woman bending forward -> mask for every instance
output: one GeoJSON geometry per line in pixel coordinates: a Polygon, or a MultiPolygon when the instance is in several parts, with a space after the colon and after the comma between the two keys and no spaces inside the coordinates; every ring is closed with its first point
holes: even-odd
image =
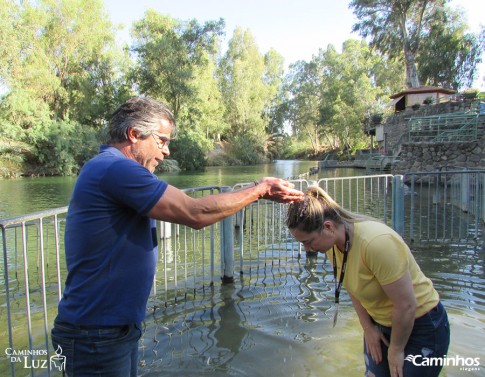
{"type": "MultiPolygon", "coordinates": [[[[426,358],[442,358],[446,356],[450,339],[449,323],[446,312],[430,279],[424,275],[403,239],[392,229],[379,221],[372,218],[352,213],[342,208],[320,187],[308,187],[304,200],[290,204],[287,216],[287,225],[294,238],[303,244],[306,251],[326,253],[333,265],[335,278],[347,289],[364,332],[364,355],[367,377],[438,377],[442,367],[439,362],[426,362],[426,358]]],[[[340,284],[336,290],[336,303],[340,292],[340,284]]]]}

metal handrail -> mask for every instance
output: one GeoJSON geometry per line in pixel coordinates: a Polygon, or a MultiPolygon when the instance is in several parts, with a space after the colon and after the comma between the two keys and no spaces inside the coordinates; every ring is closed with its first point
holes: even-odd
{"type": "Polygon", "coordinates": [[[409,141],[415,142],[426,141],[430,142],[475,141],[478,137],[478,124],[479,114],[447,114],[445,115],[438,115],[423,117],[414,117],[409,120],[409,141]],[[455,136],[452,138],[448,137],[451,135],[455,136]]]}

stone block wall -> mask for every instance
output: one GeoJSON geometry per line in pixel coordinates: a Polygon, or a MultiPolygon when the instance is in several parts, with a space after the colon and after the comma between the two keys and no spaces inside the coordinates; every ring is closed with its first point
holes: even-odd
{"type": "Polygon", "coordinates": [[[480,116],[479,125],[479,140],[472,142],[443,142],[439,143],[433,142],[409,143],[408,136],[409,118],[414,117],[429,116],[450,113],[470,111],[472,101],[464,101],[460,102],[448,102],[435,105],[423,105],[417,110],[409,109],[386,118],[383,123],[386,135],[388,154],[399,155],[400,161],[392,166],[392,174],[404,174],[412,172],[435,171],[445,167],[449,169],[458,168],[485,169],[485,117],[480,116]]]}
{"type": "Polygon", "coordinates": [[[386,142],[387,154],[394,155],[402,155],[402,145],[408,141],[409,127],[408,123],[410,118],[415,117],[429,116],[443,114],[469,111],[471,106],[472,101],[462,101],[458,102],[447,102],[434,105],[423,105],[417,110],[413,110],[409,108],[404,111],[394,114],[385,118],[383,122],[384,132],[386,135],[386,142]]]}
{"type": "Polygon", "coordinates": [[[392,174],[405,174],[411,172],[436,171],[442,168],[452,169],[456,168],[485,169],[485,136],[483,135],[477,142],[457,143],[406,143],[402,144],[401,149],[400,161],[392,167],[392,174]]]}

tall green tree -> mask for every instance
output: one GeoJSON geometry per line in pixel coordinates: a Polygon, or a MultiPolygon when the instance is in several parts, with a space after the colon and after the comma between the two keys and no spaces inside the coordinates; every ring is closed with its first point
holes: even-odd
{"type": "Polygon", "coordinates": [[[291,129],[293,134],[298,140],[309,140],[314,154],[320,152],[321,136],[322,131],[320,122],[320,107],[322,100],[322,78],[316,62],[313,60],[310,62],[298,61],[290,66],[290,70],[285,79],[285,89],[287,93],[287,101],[281,105],[280,109],[285,112],[285,122],[291,129]]]}
{"type": "Polygon", "coordinates": [[[71,112],[73,106],[78,106],[80,102],[89,101],[93,93],[97,95],[110,95],[104,91],[114,90],[110,78],[117,63],[113,52],[115,48],[113,28],[104,11],[102,0],[40,0],[35,2],[23,1],[20,6],[12,6],[8,1],[2,5],[2,13],[6,8],[9,16],[8,21],[1,26],[2,34],[8,34],[7,45],[9,58],[0,72],[8,92],[22,91],[47,104],[51,112],[52,118],[56,120],[76,119],[77,111],[71,112]]]}
{"type": "Polygon", "coordinates": [[[213,54],[217,49],[218,36],[223,34],[224,20],[209,21],[201,26],[195,19],[186,22],[177,20],[150,9],[145,14],[143,19],[135,23],[132,33],[134,40],[132,50],[135,54],[138,64],[134,72],[135,80],[141,92],[165,101],[170,106],[176,117],[184,104],[189,102],[197,95],[194,86],[194,73],[197,67],[202,67],[208,64],[208,55],[213,54]]]}
{"type": "Polygon", "coordinates": [[[464,16],[461,11],[445,9],[441,18],[432,23],[431,29],[422,40],[422,48],[416,59],[419,74],[425,84],[450,88],[457,90],[464,88],[471,87],[477,73],[478,64],[482,62],[483,53],[485,49],[485,26],[478,35],[466,31],[468,27],[464,21],[464,16]]]}
{"type": "Polygon", "coordinates": [[[265,71],[263,78],[263,82],[268,86],[268,95],[271,99],[271,102],[266,103],[264,111],[265,117],[268,121],[266,130],[268,134],[278,134],[283,132],[283,123],[276,121],[275,111],[282,102],[282,98],[281,97],[284,73],[284,58],[276,50],[272,49],[264,55],[265,71]]]}
{"type": "Polygon", "coordinates": [[[0,103],[0,117],[2,125],[0,137],[30,145],[34,154],[28,156],[30,162],[38,165],[39,174],[67,174],[75,172],[87,156],[75,145],[90,151],[90,143],[95,142],[95,133],[101,128],[108,113],[115,109],[115,93],[120,91],[120,81],[114,81],[118,56],[114,42],[114,32],[106,14],[101,0],[47,0],[12,2],[1,0],[0,11],[2,18],[0,36],[5,37],[6,45],[0,49],[0,79],[6,91],[0,103]],[[101,103],[98,107],[91,105],[101,103]]]}
{"type": "Polygon", "coordinates": [[[20,26],[21,21],[20,17],[19,6],[17,3],[10,0],[0,0],[0,39],[2,43],[0,43],[0,89],[6,90],[8,84],[12,84],[11,80],[9,79],[13,73],[13,68],[19,65],[18,61],[21,59],[20,53],[15,53],[20,51],[20,41],[16,31],[20,26]]]}
{"type": "Polygon", "coordinates": [[[338,53],[332,44],[326,50],[322,50],[308,62],[301,61],[291,66],[290,74],[286,77],[287,101],[282,107],[286,112],[286,120],[292,127],[294,135],[301,139],[305,137],[310,142],[313,153],[318,154],[324,148],[345,150],[350,152],[365,145],[369,142],[363,131],[366,120],[374,113],[383,112],[389,101],[388,97],[402,82],[402,75],[391,76],[388,72],[398,72],[398,65],[375,51],[371,50],[365,41],[349,40],[343,43],[342,53],[338,53]]]}
{"type": "Polygon", "coordinates": [[[338,141],[339,147],[349,153],[357,148],[361,147],[368,142],[363,132],[364,121],[368,113],[377,111],[380,98],[386,94],[376,83],[376,67],[383,61],[377,54],[373,54],[365,41],[347,40],[343,45],[340,55],[332,47],[320,53],[316,60],[323,77],[323,92],[320,108],[320,124],[325,126],[338,141]]]}
{"type": "Polygon", "coordinates": [[[194,72],[194,78],[193,83],[196,94],[194,100],[187,104],[182,119],[194,124],[194,128],[198,128],[207,139],[217,141],[221,140],[221,135],[225,134],[229,126],[225,121],[224,116],[225,109],[221,94],[219,90],[219,83],[216,76],[217,68],[213,58],[210,58],[207,65],[202,67],[197,67],[194,72]]]}
{"type": "Polygon", "coordinates": [[[221,92],[225,103],[226,115],[226,120],[230,125],[232,134],[245,134],[264,135],[265,123],[262,117],[269,93],[268,87],[263,80],[266,71],[264,58],[260,53],[253,35],[248,31],[237,27],[229,44],[228,50],[222,58],[220,64],[220,78],[221,92]]]}
{"type": "Polygon", "coordinates": [[[351,0],[350,5],[359,21],[353,27],[353,31],[358,31],[365,38],[370,38],[370,46],[393,58],[404,56],[406,71],[406,87],[420,87],[420,81],[416,64],[416,57],[420,50],[422,37],[429,30],[434,21],[442,15],[442,9],[449,0],[351,0]]]}
{"type": "Polygon", "coordinates": [[[225,133],[225,131],[228,127],[224,120],[224,105],[219,90],[215,74],[216,67],[212,57],[210,58],[207,65],[195,67],[193,74],[193,79],[191,84],[194,90],[194,94],[191,100],[184,104],[178,114],[178,123],[183,125],[180,128],[180,133],[171,145],[173,159],[178,161],[180,168],[187,170],[195,170],[203,168],[207,163],[205,156],[213,149],[214,141],[220,140],[220,135],[225,133]]]}
{"type": "Polygon", "coordinates": [[[232,141],[233,146],[238,148],[237,154],[241,156],[245,163],[260,162],[268,150],[268,144],[271,138],[268,133],[269,119],[269,111],[272,101],[277,96],[283,62],[281,56],[272,50],[264,56],[260,53],[254,38],[250,31],[237,27],[234,32],[226,52],[220,62],[219,74],[221,91],[225,106],[225,118],[230,127],[228,134],[232,141]]]}

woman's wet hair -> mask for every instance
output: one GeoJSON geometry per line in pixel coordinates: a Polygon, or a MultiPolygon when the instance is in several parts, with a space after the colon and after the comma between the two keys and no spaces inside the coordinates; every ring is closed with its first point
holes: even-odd
{"type": "Polygon", "coordinates": [[[337,224],[342,224],[344,221],[349,222],[355,222],[363,219],[364,217],[353,213],[344,209],[319,186],[309,186],[305,192],[305,196],[303,201],[290,203],[287,213],[286,224],[289,229],[298,229],[307,232],[311,232],[323,229],[325,221],[330,220],[337,224]]]}

